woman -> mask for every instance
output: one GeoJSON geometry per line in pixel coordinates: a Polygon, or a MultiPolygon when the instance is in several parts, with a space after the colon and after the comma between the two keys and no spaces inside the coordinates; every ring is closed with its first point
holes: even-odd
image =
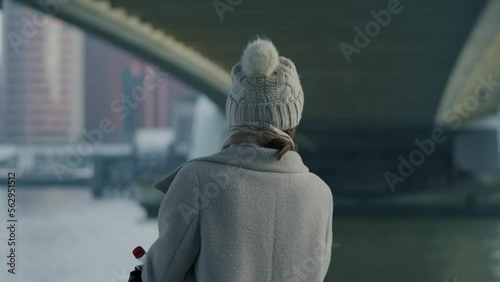
{"type": "Polygon", "coordinates": [[[232,68],[232,88],[226,102],[226,116],[230,126],[229,132],[220,152],[210,156],[191,160],[152,185],[165,194],[159,213],[159,237],[149,249],[143,269],[143,282],[208,281],[218,282],[231,281],[323,281],[329,265],[332,242],[332,223],[333,201],[330,189],[320,178],[309,172],[297,152],[293,140],[295,129],[301,118],[304,98],[298,75],[292,61],[279,55],[272,42],[260,38],[249,44],[242,55],[242,60],[232,68]]]}

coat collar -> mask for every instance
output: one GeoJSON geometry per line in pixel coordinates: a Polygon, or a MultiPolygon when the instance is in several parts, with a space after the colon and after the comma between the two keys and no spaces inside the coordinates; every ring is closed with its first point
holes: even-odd
{"type": "Polygon", "coordinates": [[[300,156],[296,151],[288,151],[279,162],[276,158],[277,149],[272,149],[260,147],[254,144],[246,143],[232,145],[225,149],[215,154],[205,157],[197,158],[186,162],[180,166],[168,175],[153,183],[153,187],[161,192],[166,193],[170,185],[181,168],[188,163],[197,162],[209,162],[230,165],[257,171],[285,173],[306,173],[310,170],[304,165],[300,156]]]}

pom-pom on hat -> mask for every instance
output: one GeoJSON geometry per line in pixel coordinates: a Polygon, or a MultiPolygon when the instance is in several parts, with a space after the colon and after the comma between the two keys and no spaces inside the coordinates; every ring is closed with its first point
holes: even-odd
{"type": "Polygon", "coordinates": [[[248,44],[243,53],[240,61],[233,68],[231,72],[232,78],[232,88],[228,96],[226,104],[226,117],[230,125],[252,122],[264,122],[283,130],[295,127],[299,124],[302,114],[304,99],[303,92],[295,66],[292,61],[279,55],[277,49],[270,40],[258,38],[248,44]]]}

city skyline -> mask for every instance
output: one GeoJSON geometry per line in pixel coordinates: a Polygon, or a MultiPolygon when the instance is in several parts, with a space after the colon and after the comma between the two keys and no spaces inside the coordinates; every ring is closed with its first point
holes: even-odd
{"type": "Polygon", "coordinates": [[[47,24],[39,28],[35,35],[18,45],[13,45],[8,36],[23,34],[26,23],[25,19],[30,19],[35,11],[31,8],[12,1],[4,1],[4,10],[7,16],[1,20],[3,36],[2,70],[6,70],[2,76],[6,80],[2,84],[2,111],[0,125],[3,133],[0,142],[20,144],[73,144],[84,138],[85,133],[99,127],[99,122],[108,117],[117,129],[103,137],[103,142],[119,142],[130,141],[127,131],[145,127],[176,127],[182,114],[173,106],[178,102],[201,93],[166,73],[162,73],[161,81],[155,87],[145,90],[147,98],[139,102],[132,108],[125,110],[131,114],[124,119],[120,110],[127,104],[123,102],[135,86],[139,86],[151,70],[158,72],[155,66],[131,54],[96,36],[84,32],[77,28],[58,19],[50,17],[47,24]]]}

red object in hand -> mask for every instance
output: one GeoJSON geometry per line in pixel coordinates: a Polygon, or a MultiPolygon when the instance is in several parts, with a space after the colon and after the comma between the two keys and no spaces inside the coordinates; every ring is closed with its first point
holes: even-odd
{"type": "Polygon", "coordinates": [[[133,252],[132,252],[135,258],[138,259],[142,258],[146,253],[144,249],[140,246],[139,246],[135,248],[134,248],[133,252]]]}
{"type": "Polygon", "coordinates": [[[143,264],[146,256],[146,252],[141,246],[137,246],[139,247],[134,248],[132,252],[134,256],[141,264],[137,265],[134,269],[130,274],[128,282],[142,282],[142,277],[141,279],[142,274],[142,270],[143,264]]]}

